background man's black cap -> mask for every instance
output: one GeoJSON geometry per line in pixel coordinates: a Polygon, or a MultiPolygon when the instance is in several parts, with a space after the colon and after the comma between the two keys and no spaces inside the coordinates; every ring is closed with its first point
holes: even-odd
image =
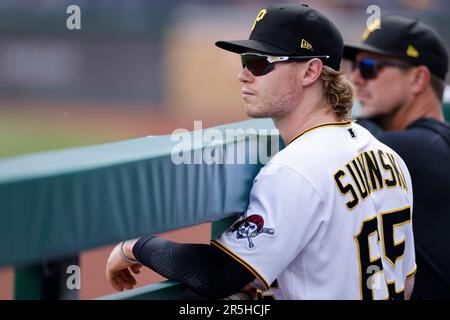
{"type": "Polygon", "coordinates": [[[329,19],[319,12],[305,5],[286,4],[282,5],[274,5],[260,11],[254,22],[250,36],[248,40],[226,41],[220,41],[216,42],[217,46],[223,49],[240,54],[250,50],[265,54],[277,56],[330,56],[327,58],[321,58],[324,64],[338,71],[342,60],[343,48],[343,40],[341,35],[337,28],[329,19]]]}
{"type": "Polygon", "coordinates": [[[415,66],[420,65],[424,65],[428,67],[431,73],[444,80],[448,70],[448,55],[442,40],[433,29],[415,19],[397,15],[385,15],[379,20],[375,20],[366,30],[362,36],[362,43],[345,45],[344,50],[344,58],[354,61],[356,54],[360,51],[367,51],[397,58],[407,62],[415,66]]]}

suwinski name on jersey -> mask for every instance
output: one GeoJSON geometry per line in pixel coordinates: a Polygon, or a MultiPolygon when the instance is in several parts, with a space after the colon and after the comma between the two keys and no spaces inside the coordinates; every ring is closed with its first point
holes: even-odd
{"type": "Polygon", "coordinates": [[[366,199],[372,192],[380,190],[384,188],[392,188],[397,187],[402,188],[407,192],[408,190],[405,178],[401,168],[395,158],[393,154],[380,150],[371,150],[362,152],[355,158],[347,163],[334,174],[334,179],[338,189],[343,196],[350,196],[350,200],[346,202],[346,207],[351,210],[355,208],[361,201],[366,199]],[[348,179],[351,182],[345,183],[348,179]]]}

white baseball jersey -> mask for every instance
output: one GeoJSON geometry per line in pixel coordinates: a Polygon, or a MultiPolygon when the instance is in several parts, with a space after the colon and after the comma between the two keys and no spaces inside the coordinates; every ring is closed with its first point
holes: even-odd
{"type": "Polygon", "coordinates": [[[283,299],[403,299],[405,280],[416,270],[412,226],[412,188],[410,175],[404,162],[393,150],[380,142],[365,129],[357,124],[349,121],[321,125],[308,130],[297,137],[269,161],[254,180],[248,208],[244,215],[217,240],[210,243],[224,251],[242,264],[255,275],[257,284],[267,290],[264,294],[283,299]]]}

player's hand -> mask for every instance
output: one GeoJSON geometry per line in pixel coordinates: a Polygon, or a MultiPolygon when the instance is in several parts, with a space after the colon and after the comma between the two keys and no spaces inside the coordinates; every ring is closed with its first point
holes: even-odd
{"type": "Polygon", "coordinates": [[[223,299],[226,300],[255,300],[256,298],[257,289],[253,282],[251,282],[244,287],[238,292],[223,299]]]}
{"type": "Polygon", "coordinates": [[[256,299],[257,288],[253,282],[252,282],[248,284],[238,292],[242,293],[246,293],[251,299],[256,299]]]}
{"type": "MultiPolygon", "coordinates": [[[[121,244],[118,244],[111,252],[107,261],[106,268],[106,277],[111,286],[115,289],[119,291],[128,290],[133,288],[137,283],[137,282],[133,274],[138,274],[143,264],[137,263],[133,264],[123,259],[120,253],[121,248],[121,244]]],[[[137,241],[133,241],[132,245],[133,244],[137,241]]]]}

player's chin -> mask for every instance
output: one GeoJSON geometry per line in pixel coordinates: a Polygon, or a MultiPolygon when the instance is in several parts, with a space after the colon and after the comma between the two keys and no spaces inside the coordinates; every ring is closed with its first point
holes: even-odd
{"type": "Polygon", "coordinates": [[[252,118],[264,118],[268,117],[267,112],[264,112],[260,106],[248,103],[245,103],[244,107],[247,115],[252,118]]]}

